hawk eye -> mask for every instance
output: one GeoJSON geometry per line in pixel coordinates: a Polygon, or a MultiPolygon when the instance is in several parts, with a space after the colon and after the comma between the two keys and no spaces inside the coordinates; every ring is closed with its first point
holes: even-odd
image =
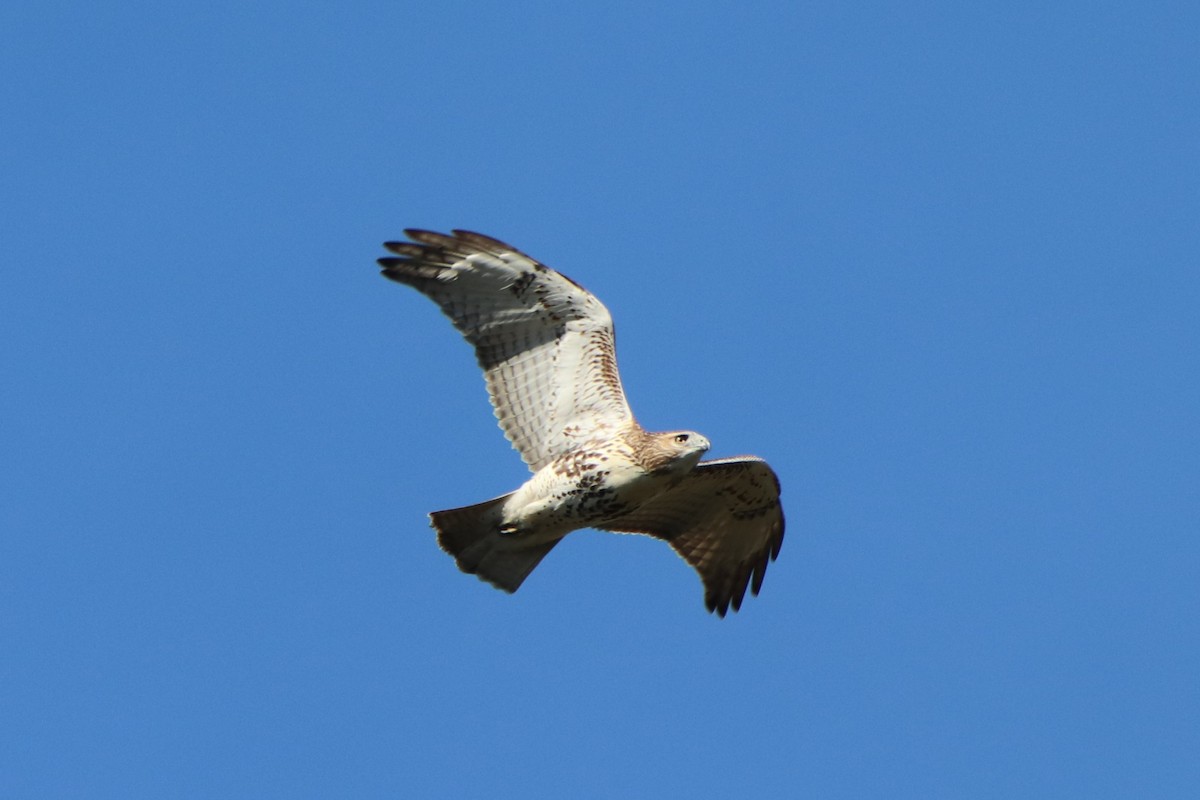
{"type": "Polygon", "coordinates": [[[689,434],[679,434],[674,437],[676,442],[681,444],[687,442],[689,438],[689,434]]]}

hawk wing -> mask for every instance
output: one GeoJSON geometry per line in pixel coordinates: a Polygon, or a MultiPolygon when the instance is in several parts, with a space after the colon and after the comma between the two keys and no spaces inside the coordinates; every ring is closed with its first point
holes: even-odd
{"type": "Polygon", "coordinates": [[[378,259],[385,277],[413,287],[435,301],[475,349],[478,362],[484,372],[491,402],[502,430],[533,472],[583,441],[615,432],[633,419],[618,376],[612,319],[602,303],[579,285],[501,241],[459,229],[448,235],[413,229],[404,231],[412,242],[388,242],[384,246],[397,256],[378,259]]]}
{"type": "Polygon", "coordinates": [[[706,607],[724,618],[731,604],[734,611],[739,610],[748,585],[753,595],[758,594],[769,562],[778,556],[784,536],[784,518],[780,502],[780,484],[775,474],[765,461],[750,455],[702,462],[677,485],[631,513],[596,527],[614,532],[646,534],[663,539],[699,573],[704,585],[706,607]]]}

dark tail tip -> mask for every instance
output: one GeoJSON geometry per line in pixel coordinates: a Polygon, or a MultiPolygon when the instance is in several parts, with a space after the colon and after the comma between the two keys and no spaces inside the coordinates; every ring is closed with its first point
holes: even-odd
{"type": "Polygon", "coordinates": [[[457,564],[462,571],[474,575],[498,588],[510,593],[515,592],[547,553],[554,547],[558,540],[529,545],[522,543],[520,536],[500,533],[501,513],[508,495],[471,506],[430,513],[431,524],[438,533],[438,542],[442,549],[455,558],[457,564]]]}

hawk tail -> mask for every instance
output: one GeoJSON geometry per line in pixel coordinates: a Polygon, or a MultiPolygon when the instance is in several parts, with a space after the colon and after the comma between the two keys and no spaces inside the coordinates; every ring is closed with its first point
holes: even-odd
{"type": "Polygon", "coordinates": [[[455,558],[457,564],[462,571],[474,575],[498,588],[510,593],[515,592],[530,573],[559,540],[529,544],[521,543],[519,537],[500,532],[503,504],[512,495],[505,495],[476,505],[434,512],[429,515],[441,548],[455,558]]]}

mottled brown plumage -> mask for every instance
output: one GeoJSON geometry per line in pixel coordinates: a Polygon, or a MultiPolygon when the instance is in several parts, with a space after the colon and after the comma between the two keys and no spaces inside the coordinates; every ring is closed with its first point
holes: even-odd
{"type": "Polygon", "coordinates": [[[667,541],[702,576],[708,609],[724,616],[730,607],[738,611],[747,589],[757,595],[769,561],[777,558],[785,531],[777,477],[763,460],[749,456],[700,462],[710,443],[691,430],[649,434],[638,425],[628,405],[618,373],[611,316],[601,302],[575,282],[494,238],[464,231],[445,234],[408,229],[410,241],[385,244],[395,256],[378,259],[386,277],[413,287],[435,301],[475,350],[500,427],[535,474],[512,494],[467,507],[431,513],[439,542],[462,569],[511,592],[516,590],[541,559],[569,532],[586,527],[653,536],[667,541]]]}

